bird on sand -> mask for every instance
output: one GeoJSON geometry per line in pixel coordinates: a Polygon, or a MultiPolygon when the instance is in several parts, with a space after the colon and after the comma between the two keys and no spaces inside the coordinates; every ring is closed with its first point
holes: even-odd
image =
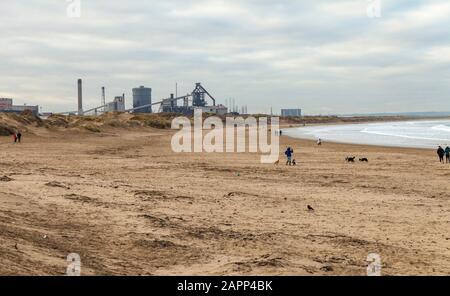
{"type": "Polygon", "coordinates": [[[313,208],[309,205],[307,207],[309,212],[310,211],[315,211],[314,208],[313,208]]]}

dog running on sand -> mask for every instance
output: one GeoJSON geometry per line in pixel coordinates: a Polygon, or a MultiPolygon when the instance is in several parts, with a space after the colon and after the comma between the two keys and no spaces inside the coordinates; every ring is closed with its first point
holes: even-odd
{"type": "Polygon", "coordinates": [[[357,157],[347,157],[345,160],[349,163],[354,163],[356,158],[357,157]]]}

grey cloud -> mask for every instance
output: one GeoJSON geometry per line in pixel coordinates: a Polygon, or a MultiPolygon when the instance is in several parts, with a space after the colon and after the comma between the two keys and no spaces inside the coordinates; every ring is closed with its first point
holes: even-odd
{"type": "Polygon", "coordinates": [[[154,1],[82,0],[82,18],[70,20],[65,14],[67,3],[63,0],[24,0],[3,2],[4,17],[0,22],[0,63],[5,71],[0,71],[0,96],[12,96],[20,102],[43,105],[44,110],[62,111],[75,109],[76,79],[81,76],[85,81],[87,103],[94,107],[100,100],[100,87],[106,85],[109,97],[125,92],[129,99],[133,87],[143,84],[153,87],[155,98],[166,97],[174,88],[175,81],[180,82],[180,92],[188,92],[196,81],[202,81],[222,102],[231,97],[249,106],[250,111],[262,112],[283,107],[303,107],[307,113],[325,113],[440,110],[446,103],[449,86],[449,59],[442,57],[450,45],[448,19],[443,12],[450,8],[448,1],[383,1],[383,19],[369,19],[366,15],[367,0],[321,1],[214,0],[206,1],[154,1]],[[431,98],[434,103],[424,105],[423,101],[431,98]]]}

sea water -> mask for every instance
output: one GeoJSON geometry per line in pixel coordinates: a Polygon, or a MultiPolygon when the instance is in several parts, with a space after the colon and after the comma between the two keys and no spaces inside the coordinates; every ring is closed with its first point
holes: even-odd
{"type": "Polygon", "coordinates": [[[284,134],[292,137],[310,139],[322,139],[323,141],[384,146],[424,148],[434,149],[440,146],[450,146],[450,120],[434,120],[432,121],[419,121],[389,122],[362,124],[327,125],[321,126],[310,126],[298,128],[293,128],[284,130],[284,134]]]}

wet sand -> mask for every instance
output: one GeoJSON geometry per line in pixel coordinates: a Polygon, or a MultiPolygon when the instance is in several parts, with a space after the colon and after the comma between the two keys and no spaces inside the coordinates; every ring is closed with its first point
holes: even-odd
{"type": "Polygon", "coordinates": [[[290,167],[260,164],[259,154],[175,154],[169,149],[172,131],[142,128],[131,130],[111,130],[107,133],[43,132],[37,136],[24,135],[24,143],[17,145],[10,144],[10,138],[0,137],[0,275],[64,275],[67,267],[66,256],[70,253],[81,254],[82,275],[366,275],[368,253],[381,254],[384,275],[449,275],[450,268],[450,165],[439,164],[434,151],[325,143],[321,148],[311,141],[282,137],[282,147],[292,145],[299,166],[290,167]],[[369,158],[369,163],[345,164],[344,157],[353,156],[369,158]],[[308,211],[308,204],[316,211],[308,211]]]}

